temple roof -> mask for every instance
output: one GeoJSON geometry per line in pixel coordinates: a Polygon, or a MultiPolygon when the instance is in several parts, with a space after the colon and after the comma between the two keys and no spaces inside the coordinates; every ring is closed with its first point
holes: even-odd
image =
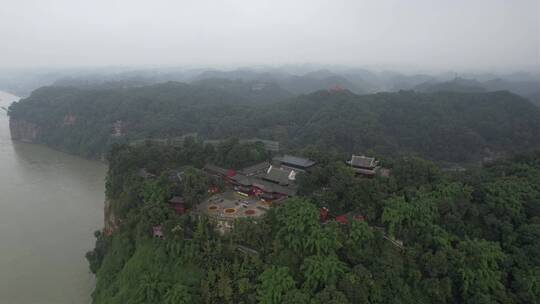
{"type": "Polygon", "coordinates": [[[253,176],[245,176],[239,174],[231,178],[241,186],[253,186],[270,193],[280,193],[285,194],[291,196],[296,193],[296,187],[290,184],[286,186],[285,185],[277,184],[261,178],[253,176]]]}
{"type": "Polygon", "coordinates": [[[258,188],[266,192],[273,193],[278,193],[285,194],[289,196],[292,196],[296,194],[296,187],[288,186],[283,186],[266,181],[264,180],[258,179],[253,181],[253,186],[258,188]]]}
{"type": "Polygon", "coordinates": [[[285,156],[275,158],[275,161],[276,160],[286,165],[288,164],[294,166],[305,168],[308,168],[314,165],[315,165],[315,161],[305,158],[296,156],[288,155],[283,155],[285,156]]]}
{"type": "Polygon", "coordinates": [[[242,169],[238,172],[240,173],[248,176],[260,173],[266,172],[269,167],[270,167],[270,163],[266,162],[262,162],[242,169]]]}
{"type": "Polygon", "coordinates": [[[349,164],[354,167],[369,168],[374,168],[376,167],[378,162],[372,157],[368,157],[362,156],[352,155],[351,160],[346,162],[349,164]]]}
{"type": "Polygon", "coordinates": [[[250,186],[253,182],[253,178],[240,174],[234,175],[231,179],[238,183],[238,184],[246,186],[250,186]]]}
{"type": "Polygon", "coordinates": [[[203,168],[209,172],[225,175],[227,175],[228,169],[222,168],[215,165],[210,164],[206,164],[203,168]]]}
{"type": "Polygon", "coordinates": [[[177,204],[184,203],[184,201],[183,197],[179,196],[175,196],[169,200],[169,203],[173,204],[177,204]]]}
{"type": "Polygon", "coordinates": [[[262,178],[282,185],[286,185],[290,183],[292,181],[289,178],[293,170],[289,169],[279,168],[273,166],[269,168],[267,172],[262,178]]]}

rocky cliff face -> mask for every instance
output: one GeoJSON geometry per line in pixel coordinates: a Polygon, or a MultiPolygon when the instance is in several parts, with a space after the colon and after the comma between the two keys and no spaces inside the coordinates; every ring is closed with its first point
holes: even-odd
{"type": "Polygon", "coordinates": [[[19,120],[10,118],[9,124],[10,126],[11,139],[26,142],[35,142],[40,130],[39,126],[33,123],[28,122],[23,120],[19,120]]]}
{"type": "Polygon", "coordinates": [[[118,229],[118,222],[111,207],[111,201],[107,198],[104,205],[104,227],[103,231],[105,235],[110,236],[114,231],[118,229]]]}

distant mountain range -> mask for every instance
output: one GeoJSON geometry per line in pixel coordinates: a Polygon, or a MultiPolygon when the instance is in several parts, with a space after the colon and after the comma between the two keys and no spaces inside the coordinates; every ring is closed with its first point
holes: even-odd
{"type": "Polygon", "coordinates": [[[482,83],[473,79],[456,78],[450,81],[440,82],[434,82],[432,81],[423,83],[414,87],[414,91],[425,92],[452,92],[473,93],[484,92],[488,91],[484,87],[482,83]]]}
{"type": "Polygon", "coordinates": [[[472,93],[500,91],[508,91],[519,95],[528,99],[533,103],[540,106],[540,81],[510,81],[500,78],[488,80],[483,82],[473,79],[467,79],[458,77],[452,80],[440,82],[432,81],[423,83],[414,87],[414,91],[425,92],[463,92],[472,93]]]}
{"type": "Polygon", "coordinates": [[[540,76],[526,73],[516,73],[503,75],[495,74],[465,74],[458,78],[455,73],[429,74],[408,74],[392,71],[375,71],[359,68],[302,66],[289,66],[279,68],[257,67],[228,70],[167,68],[145,69],[103,69],[85,70],[23,71],[0,73],[0,88],[24,97],[29,95],[32,90],[45,85],[66,86],[88,89],[124,88],[144,86],[171,81],[183,82],[203,85],[208,84],[225,86],[235,90],[258,91],[271,88],[277,95],[282,97],[309,93],[330,88],[345,88],[357,94],[367,94],[379,92],[393,92],[401,90],[413,90],[423,92],[485,92],[506,90],[527,98],[539,105],[538,96],[540,92],[540,76]]]}

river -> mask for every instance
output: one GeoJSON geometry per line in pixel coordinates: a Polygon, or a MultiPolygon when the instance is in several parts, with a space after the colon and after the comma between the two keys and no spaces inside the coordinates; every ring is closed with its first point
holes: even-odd
{"type": "MultiPolygon", "coordinates": [[[[4,110],[0,110],[0,303],[13,304],[39,304],[88,303],[95,283],[85,258],[85,253],[93,247],[94,242],[93,231],[101,228],[103,221],[104,183],[106,168],[104,164],[69,155],[41,146],[10,141],[8,118],[4,110]]],[[[18,97],[0,91],[0,106],[7,106],[18,97]]]]}

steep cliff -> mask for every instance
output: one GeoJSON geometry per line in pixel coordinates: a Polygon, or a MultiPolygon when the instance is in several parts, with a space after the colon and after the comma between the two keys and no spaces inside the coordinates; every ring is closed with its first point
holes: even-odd
{"type": "Polygon", "coordinates": [[[104,205],[104,226],[103,231],[106,236],[110,236],[117,228],[118,230],[118,222],[111,207],[111,201],[108,199],[106,199],[104,205]]]}
{"type": "Polygon", "coordinates": [[[37,138],[40,131],[40,127],[33,123],[23,120],[16,119],[10,118],[9,122],[11,137],[14,141],[15,140],[26,142],[35,142],[37,138]]]}

